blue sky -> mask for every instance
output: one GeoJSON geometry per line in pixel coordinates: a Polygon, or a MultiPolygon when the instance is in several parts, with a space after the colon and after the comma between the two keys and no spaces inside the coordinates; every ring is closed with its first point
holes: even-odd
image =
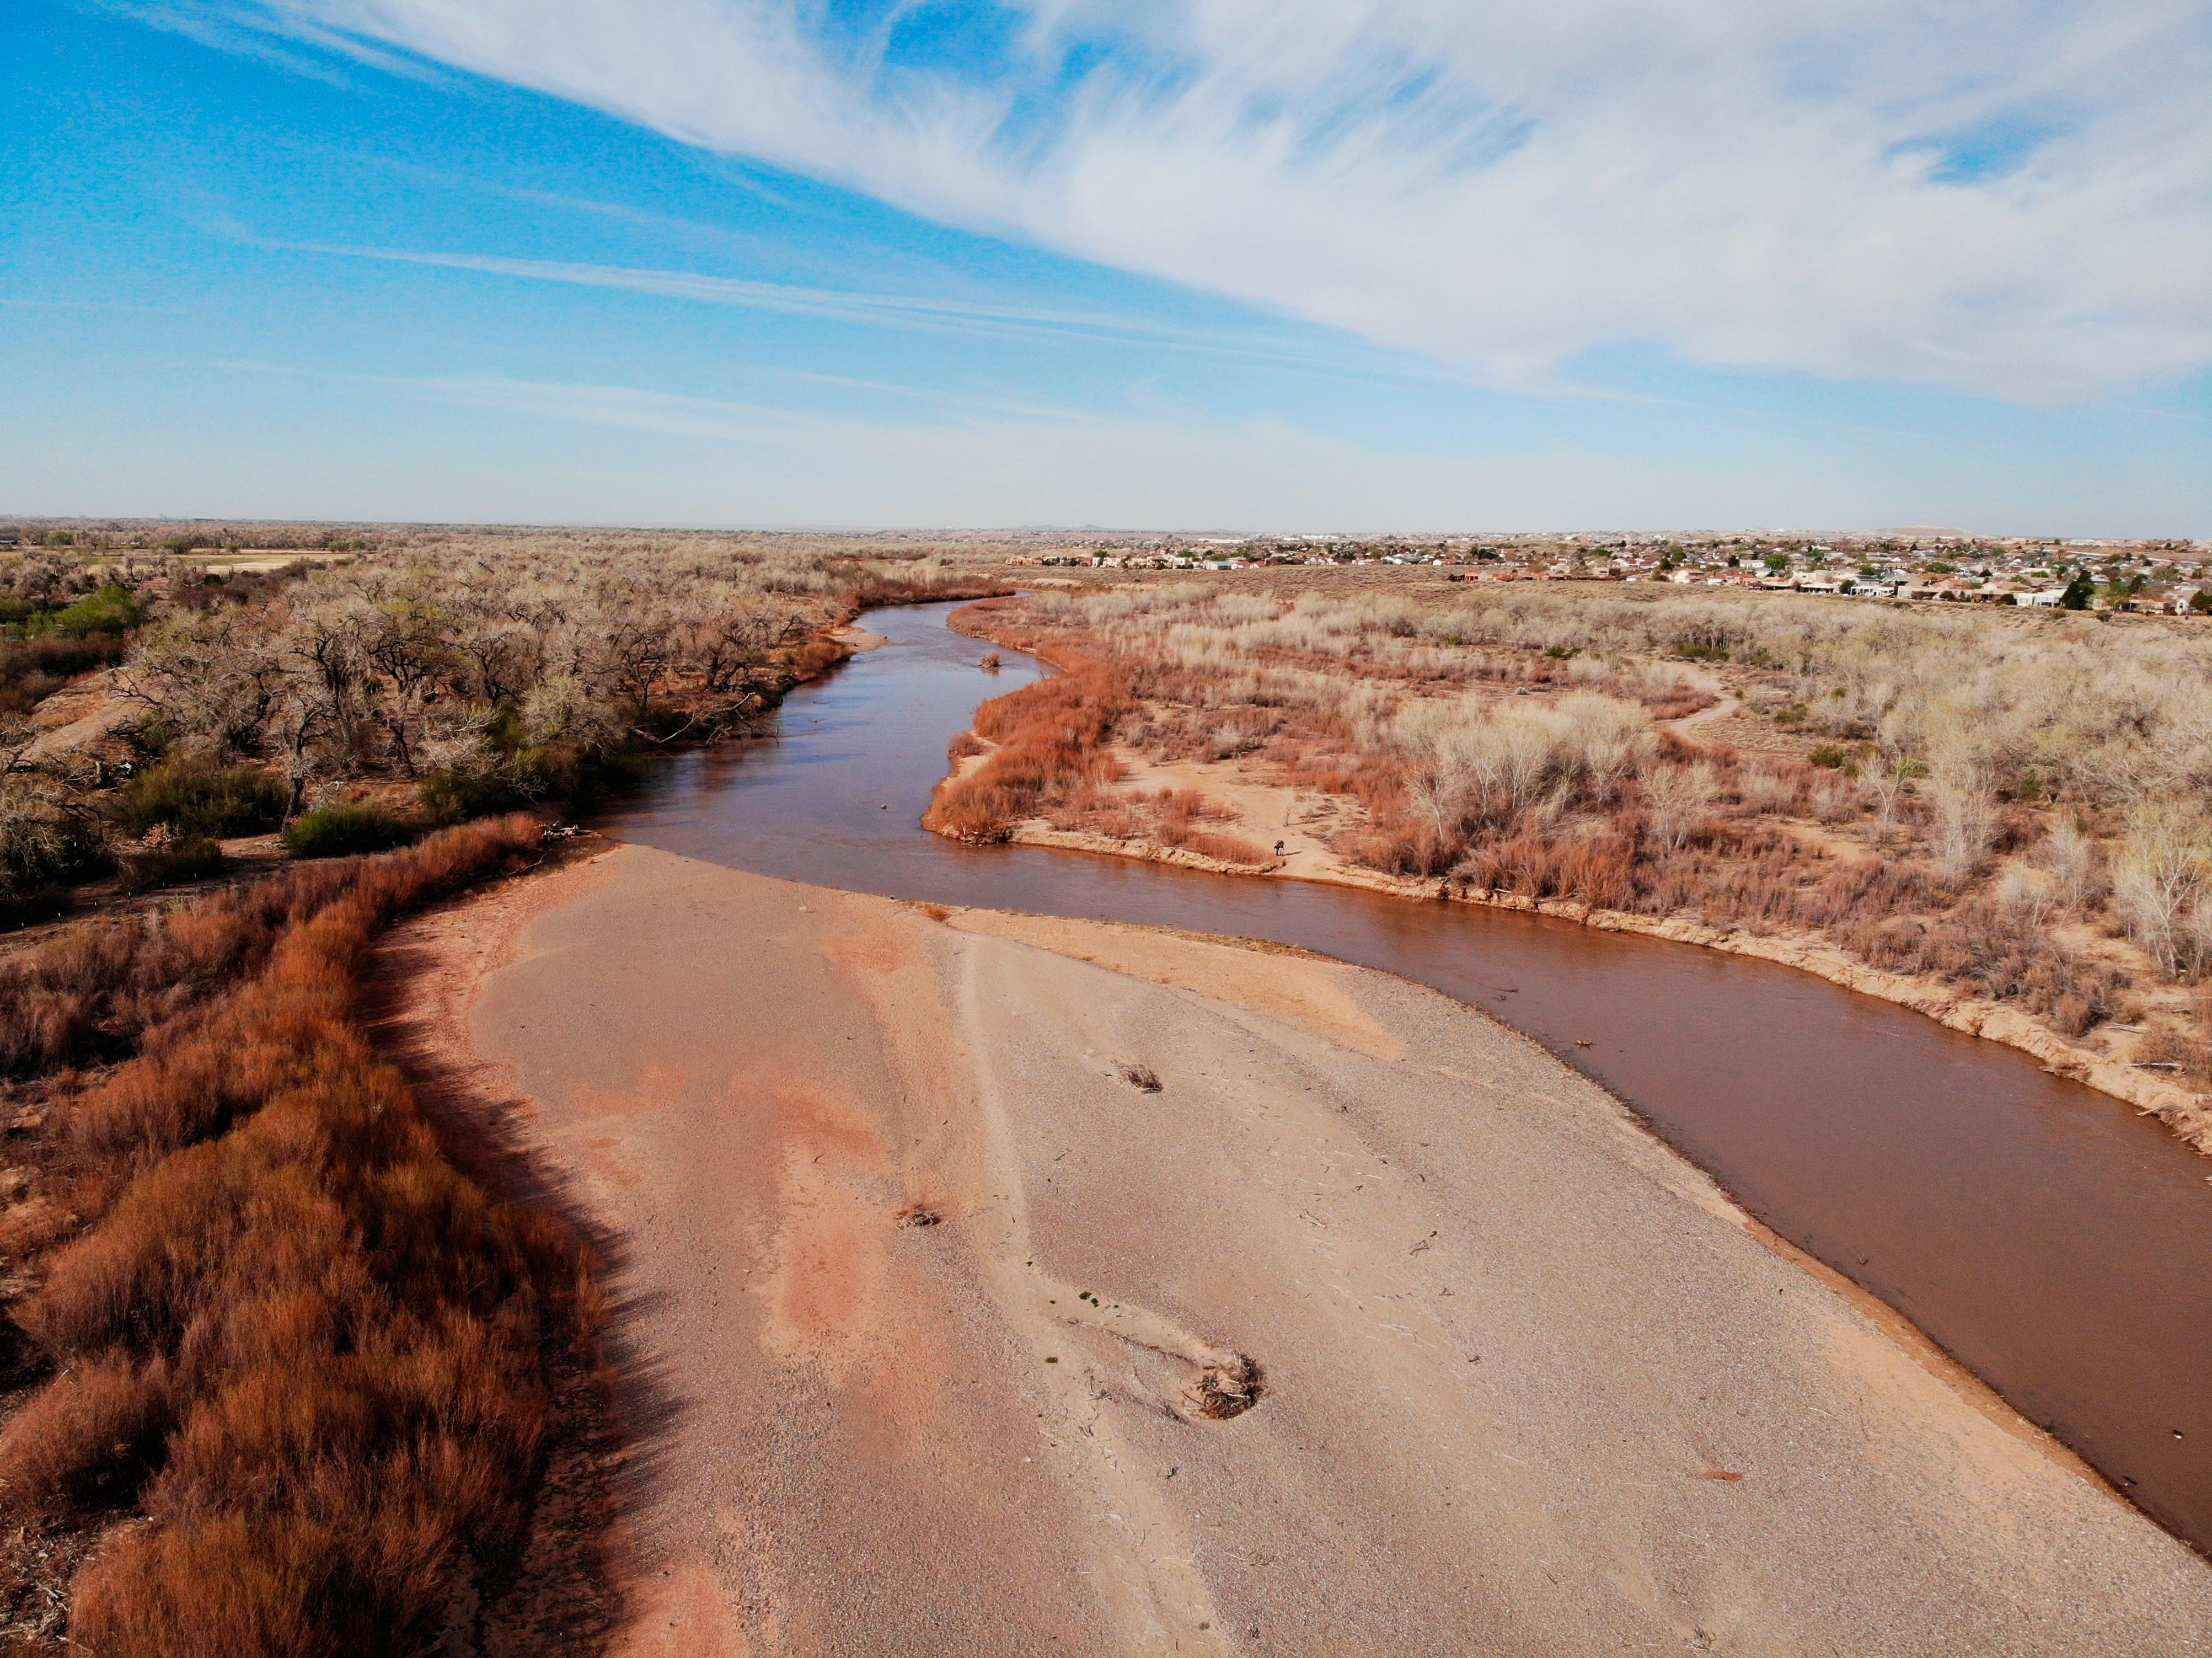
{"type": "Polygon", "coordinates": [[[0,417],[0,512],[718,525],[1068,525],[1297,531],[1929,525],[2067,534],[2212,534],[2212,194],[2204,9],[2132,0],[2084,9],[1990,0],[1932,25],[1914,8],[1840,0],[1815,27],[1797,9],[1566,0],[1540,9],[1425,0],[1039,0],[1025,5],[781,4],[776,0],[179,0],[102,6],[20,0],[0,21],[10,96],[0,159],[0,339],[15,392],[0,417]]]}

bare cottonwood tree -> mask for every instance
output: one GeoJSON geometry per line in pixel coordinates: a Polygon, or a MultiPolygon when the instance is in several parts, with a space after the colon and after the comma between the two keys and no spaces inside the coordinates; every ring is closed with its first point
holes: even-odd
{"type": "Polygon", "coordinates": [[[2131,817],[2112,870],[2113,904],[2134,938],[2170,975],[2193,963],[2201,914],[2212,905],[2212,831],[2201,808],[2191,801],[2168,801],[2141,807],[2131,817]]]}

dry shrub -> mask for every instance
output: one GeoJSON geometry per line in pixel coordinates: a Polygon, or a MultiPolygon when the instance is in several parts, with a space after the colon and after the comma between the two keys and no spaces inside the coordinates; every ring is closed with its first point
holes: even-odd
{"type": "Polygon", "coordinates": [[[1468,884],[1487,890],[1510,892],[1537,899],[1565,898],[1606,908],[1629,909],[1638,906],[1639,838],[1632,826],[1627,834],[1610,827],[1583,835],[1559,835],[1532,816],[1512,837],[1491,844],[1470,856],[1461,867],[1461,878],[1468,884]]]}
{"type": "Polygon", "coordinates": [[[1014,589],[1002,580],[983,580],[944,567],[919,566],[902,570],[866,569],[853,591],[852,602],[859,608],[994,598],[1010,594],[1014,589]]]}
{"type": "Polygon", "coordinates": [[[39,1253],[77,1230],[78,1218],[70,1208],[42,1192],[25,1200],[17,1201],[0,1210],[0,1257],[27,1258],[39,1253]]]}
{"type": "Polygon", "coordinates": [[[97,634],[80,638],[52,637],[21,640],[0,640],[0,715],[25,713],[76,677],[115,663],[125,654],[125,642],[119,637],[97,634]]]}
{"type": "Polygon", "coordinates": [[[798,550],[749,547],[720,537],[490,537],[439,539],[410,553],[316,569],[252,603],[173,606],[139,637],[118,681],[190,749],[279,765],[292,802],[313,780],[379,774],[429,783],[446,794],[453,778],[495,784],[507,795],[534,799],[566,748],[596,756],[701,723],[712,729],[843,655],[818,634],[848,610],[842,594],[868,585],[868,567],[798,550]]]}
{"type": "Polygon", "coordinates": [[[1170,845],[1223,863],[1244,865],[1258,865],[1270,863],[1273,855],[1266,847],[1243,836],[1192,829],[1169,841],[1170,845]]]}
{"type": "Polygon", "coordinates": [[[1707,818],[1675,841],[1653,835],[1639,814],[1622,810],[1601,825],[1587,820],[1568,834],[1532,815],[1512,834],[1481,844],[1455,866],[1452,879],[1476,889],[1659,915],[1682,914],[1754,931],[1818,930],[1875,967],[1902,975],[1936,978],[1989,999],[2023,1004],[2066,1035],[2078,1035],[2113,1013],[2129,978],[2111,965],[2085,959],[2016,910],[1985,896],[1961,900],[1955,888],[1911,868],[1875,859],[1827,859],[1769,824],[1707,818]]]}
{"type": "MultiPolygon", "coordinates": [[[[1041,596],[987,608],[989,636],[1073,663],[1127,691],[1115,733],[1139,752],[1161,759],[1216,758],[1258,748],[1273,769],[1271,781],[1358,799],[1365,823],[1346,827],[1331,845],[1351,861],[1412,878],[1762,932],[1820,931],[1873,965],[2022,1005],[2072,1035],[2112,1015],[2127,975],[2077,953],[2048,923],[2059,912],[2077,916],[2098,904],[2112,884],[2087,821],[2063,817],[2006,881],[1984,880],[1990,856],[2034,841],[2035,817],[2007,799],[2122,799],[2160,791],[2191,801],[2211,755],[2203,717],[2179,718],[2165,689],[2133,663],[2106,683],[2077,646],[2022,645],[2003,629],[1791,605],[1664,598],[1647,604],[1592,604],[1585,596],[1464,595],[1440,603],[1224,592],[1198,583],[1041,596]],[[1864,774],[1693,742],[1650,721],[1705,706],[1718,683],[1701,670],[1635,659],[1686,638],[1759,667],[1787,696],[1819,690],[1818,717],[1805,727],[1838,740],[1826,758],[1855,761],[1864,774]],[[1780,820],[1863,824],[1903,856],[1842,858],[1780,820]],[[2069,756],[2054,733],[2079,730],[2095,757],[2069,756]],[[1470,693],[1476,682],[1531,693],[1528,698],[1470,693]]],[[[2212,971],[2212,866],[2193,808],[2136,812],[2112,865],[2113,907],[2166,973],[2212,971]]],[[[1176,842],[1176,823],[1139,796],[1108,792],[1079,774],[1014,798],[940,791],[950,812],[965,805],[988,828],[994,811],[1176,842]]],[[[2148,658],[2175,655],[2166,643],[2138,639],[2148,658]]]]}
{"type": "Polygon", "coordinates": [[[1270,862],[1272,855],[1267,848],[1245,836],[1188,825],[1166,824],[1152,826],[1148,837],[1155,841],[1228,864],[1255,866],[1270,862]]]}
{"type": "Polygon", "coordinates": [[[0,963],[0,1073],[27,1074],[66,1063],[116,1058],[131,1051],[149,1030],[257,972],[287,928],[350,893],[365,900],[377,920],[480,874],[528,841],[536,830],[530,819],[514,818],[437,836],[400,858],[328,862],[291,869],[246,886],[208,896],[165,915],[134,917],[90,926],[0,963]]]}
{"type": "Polygon", "coordinates": [[[848,654],[844,648],[832,640],[813,636],[799,647],[793,659],[791,671],[795,681],[803,682],[817,678],[831,667],[843,661],[848,654]]]}
{"type": "Polygon", "coordinates": [[[80,1363],[55,1379],[13,1419],[0,1439],[0,1481],[11,1502],[28,1512],[45,1513],[98,1505],[135,1492],[148,1470],[158,1463],[164,1436],[172,1423],[166,1363],[137,1364],[125,1353],[109,1353],[80,1363]]]}
{"type": "Polygon", "coordinates": [[[350,1017],[357,966],[378,926],[403,909],[499,866],[536,842],[537,824],[522,817],[447,830],[407,851],[270,879],[301,902],[264,950],[263,970],[233,995],[167,1027],[84,1100],[75,1128],[82,1146],[136,1172],[100,1225],[59,1252],[17,1321],[69,1370],[33,1401],[0,1455],[40,1491],[74,1493],[95,1477],[142,1505],[152,1525],[120,1533],[79,1576],[71,1632],[92,1650],[184,1655],[409,1651],[434,1636],[462,1558],[494,1558],[516,1538],[548,1413],[544,1348],[550,1323],[574,1329],[580,1263],[552,1223],[503,1205],[449,1164],[397,1072],[377,1059],[350,1017]],[[24,1450],[31,1433],[60,1449],[24,1450]],[[144,1424],[167,1429],[155,1449],[144,1424]],[[102,1460],[100,1444],[133,1448],[102,1460]]]}
{"type": "Polygon", "coordinates": [[[1270,855],[1265,848],[1245,837],[1206,827],[1210,823],[1232,820],[1235,814],[1194,790],[1167,788],[1147,796],[1139,792],[1136,797],[1149,811],[1151,820],[1148,828],[1151,837],[1164,844],[1229,863],[1252,865],[1265,863],[1270,855]]]}
{"type": "Polygon", "coordinates": [[[1645,707],[1656,720],[1679,720],[1712,706],[1718,699],[1709,691],[1686,689],[1680,692],[1645,701],[1645,707]]]}
{"type": "Polygon", "coordinates": [[[291,1518],[257,1522],[234,1513],[189,1530],[140,1530],[118,1536],[81,1572],[75,1583],[72,1625],[83,1645],[142,1658],[316,1658],[322,1654],[381,1652],[375,1625],[349,1610],[375,1600],[361,1592],[356,1576],[379,1576],[374,1562],[359,1574],[328,1531],[291,1518]]]}
{"type": "Polygon", "coordinates": [[[2107,963],[2083,958],[2053,938],[2047,929],[2028,922],[1988,896],[1976,896],[1933,915],[1884,915],[1872,904],[1838,914],[1829,926],[1838,941],[1876,967],[1903,975],[1941,978],[1989,999],[2017,1002],[2041,1015],[2062,1034],[2076,1036],[2114,1014],[2130,982],[2127,974],[2107,963]]]}
{"type": "MultiPolygon", "coordinates": [[[[2137,1047],[2134,1057],[2138,1063],[2168,1071],[2177,1080],[2200,1089],[2212,1085],[2212,1042],[2191,1032],[2162,1028],[2150,1032],[2137,1047]]],[[[2197,1012],[2197,1030],[2212,1026],[2212,1010],[2204,1006],[2205,998],[2200,993],[2197,1012]]]]}
{"type": "Polygon", "coordinates": [[[136,917],[84,929],[0,963],[0,1070],[21,1074],[80,1060],[111,1058],[129,1051],[143,1032],[256,969],[290,918],[323,906],[355,878],[351,865],[294,870],[246,888],[218,894],[163,917],[136,917]]]}
{"type": "Polygon", "coordinates": [[[1339,794],[1354,794],[1372,768],[1356,764],[1351,757],[1337,753],[1316,752],[1301,745],[1286,744],[1268,757],[1276,763],[1285,784],[1294,788],[1339,794]]]}
{"type": "MultiPolygon", "coordinates": [[[[1465,848],[1463,840],[1442,836],[1429,824],[1407,819],[1401,813],[1384,810],[1374,827],[1344,839],[1339,847],[1352,861],[1389,873],[1410,877],[1431,877],[1446,872],[1461,863],[1465,848]]],[[[1487,889],[1500,884],[1489,878],[1487,870],[1479,874],[1471,870],[1467,872],[1472,883],[1487,889]]]]}
{"type": "Polygon", "coordinates": [[[1124,769],[1109,749],[1115,726],[1131,709],[1132,701],[1124,677],[1106,666],[1086,663],[982,704],[975,714],[974,733],[995,745],[975,771],[940,783],[923,818],[924,828],[977,843],[1004,840],[1015,825],[1056,806],[1073,805],[1119,779],[1124,769]]]}

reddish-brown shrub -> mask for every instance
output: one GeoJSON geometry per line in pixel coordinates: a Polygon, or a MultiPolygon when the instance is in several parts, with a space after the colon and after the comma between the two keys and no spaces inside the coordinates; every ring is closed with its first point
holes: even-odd
{"type": "Polygon", "coordinates": [[[25,1201],[18,1201],[0,1211],[0,1257],[24,1258],[36,1254],[76,1230],[78,1218],[70,1208],[48,1194],[41,1192],[25,1201]]]}
{"type": "Polygon", "coordinates": [[[1840,915],[1832,925],[1838,940],[1877,967],[1903,975],[1938,977],[1992,999],[2015,1001],[2042,1015],[2063,1035],[2077,1035],[2113,1014],[2130,981],[2124,973],[2107,963],[2084,958],[2053,938],[2047,929],[2031,925],[1979,896],[1929,916],[1840,915]]]}
{"type": "MultiPolygon", "coordinates": [[[[91,1649],[182,1655],[411,1651],[435,1634],[462,1554],[494,1558],[515,1534],[547,1416],[544,1345],[548,1315],[575,1327],[580,1262],[554,1227],[501,1204],[448,1163],[397,1072],[377,1059],[349,1017],[356,968],[377,926],[398,910],[494,867],[535,842],[536,823],[520,817],[446,831],[405,852],[274,878],[301,902],[258,950],[263,970],[233,995],[167,1025],[83,1102],[76,1132],[83,1147],[137,1170],[99,1227],[61,1250],[17,1321],[70,1369],[34,1400],[0,1450],[0,1468],[39,1491],[82,1498],[88,1487],[142,1503],[153,1524],[116,1539],[81,1575],[71,1633],[91,1649]]],[[[185,939],[137,935],[178,961],[185,939]]]]}
{"type": "MultiPolygon", "coordinates": [[[[2176,1079],[2201,1089],[2212,1084],[2212,1042],[2192,1032],[2162,1029],[2151,1032],[2137,1048],[2135,1056],[2137,1062],[2170,1071],[2176,1079]]],[[[2201,1030],[2211,1023],[2200,1012],[2197,1028],[2201,1030]]]]}
{"type": "MultiPolygon", "coordinates": [[[[1460,863],[1463,843],[1459,839],[1441,837],[1430,824],[1410,821],[1386,810],[1371,829],[1342,841],[1340,849],[1353,861],[1390,873],[1411,877],[1430,877],[1443,873],[1460,863]]],[[[1478,873],[1469,871],[1469,879],[1486,889],[1497,885],[1486,866],[1478,873]]]]}
{"type": "Polygon", "coordinates": [[[1631,909],[1638,899],[1638,847],[1633,840],[1607,828],[1580,835],[1559,835],[1534,821],[1525,821],[1516,835],[1474,853],[1461,867],[1462,878],[1478,888],[1515,893],[1536,899],[1565,898],[1607,908],[1631,909]]]}
{"type": "Polygon", "coordinates": [[[1269,863],[1272,855],[1268,850],[1248,838],[1233,835],[1193,829],[1174,832],[1166,843],[1205,857],[1235,865],[1257,865],[1269,863]]]}
{"type": "Polygon", "coordinates": [[[1109,750],[1114,727],[1133,706],[1126,681],[1110,668],[1087,663],[982,704],[975,714],[974,733],[995,745],[980,768],[940,783],[921,821],[927,829],[971,841],[1002,841],[1017,823],[1119,779],[1124,768],[1109,750]]]}
{"type": "Polygon", "coordinates": [[[1291,787],[1333,793],[1354,794],[1364,773],[1345,755],[1314,751],[1298,745],[1285,744],[1284,752],[1273,756],[1280,768],[1282,781],[1291,787]]]}
{"type": "Polygon", "coordinates": [[[95,1505],[135,1491],[149,1467],[157,1463],[163,1437],[173,1420],[165,1363],[139,1364],[119,1352],[85,1360],[60,1375],[14,1418],[0,1438],[0,1483],[10,1502],[32,1513],[95,1505]]]}
{"type": "Polygon", "coordinates": [[[190,1529],[137,1529],[123,1533],[83,1569],[74,1583],[71,1625],[76,1639],[90,1650],[133,1654],[135,1658],[318,1658],[319,1654],[378,1652],[377,1595],[364,1591],[357,1576],[376,1579],[391,1576],[388,1552],[358,1575],[345,1540],[311,1521],[293,1515],[257,1520],[233,1513],[190,1529]]]}
{"type": "Polygon", "coordinates": [[[852,592],[852,603],[858,608],[985,598],[1009,595],[1013,591],[1006,583],[937,571],[909,574],[868,571],[852,592]]]}
{"type": "Polygon", "coordinates": [[[520,817],[474,823],[432,838],[410,852],[364,860],[340,859],[298,865],[160,916],[142,916],[89,927],[0,963],[0,1072],[26,1073],[89,1059],[113,1058],[130,1051],[149,1029],[256,973],[283,931],[350,894],[369,904],[369,924],[476,875],[524,844],[535,831],[531,819],[520,817]]]}
{"type": "MultiPolygon", "coordinates": [[[[1149,623],[1130,609],[1050,604],[976,606],[953,624],[1048,656],[1070,671],[1098,671],[1101,653],[1131,704],[1113,725],[1118,739],[1152,759],[1218,758],[1259,749],[1278,784],[1357,798],[1365,814],[1331,838],[1332,849],[1355,862],[1407,877],[1660,915],[1680,914],[1759,933],[1816,930],[1871,964],[2025,1006],[2070,1035],[2118,1011],[2128,977],[1976,896],[1973,884],[1943,878],[1911,853],[1927,805],[1912,793],[1880,795],[1881,857],[1840,854],[1790,820],[1854,824],[1869,811],[1867,792],[1837,770],[1781,756],[1692,741],[1666,724],[1651,727],[1626,771],[1557,781],[1534,813],[1476,803],[1409,772],[1418,763],[1390,735],[1395,696],[1377,697],[1380,687],[1463,696],[1472,679],[1534,688],[1591,680],[1566,664],[1571,650],[1462,653],[1453,665],[1389,648],[1418,630],[1412,616],[1384,607],[1358,633],[1299,649],[1300,629],[1273,626],[1249,638],[1221,616],[1188,618],[1165,608],[1149,623]],[[1655,779],[1692,766],[1695,787],[1653,788],[1655,779]]],[[[1174,843],[1178,822],[1145,801],[1077,775],[1062,789],[988,794],[980,769],[974,791],[941,790],[946,817],[964,810],[987,835],[1021,815],[1048,811],[1054,822],[1174,843]]],[[[1712,695],[1681,681],[1653,679],[1611,686],[1668,720],[1710,704],[1712,695]]],[[[1996,851],[2027,845],[2042,820],[2016,805],[1997,822],[1989,844],[1996,851]]],[[[1819,729],[1828,737],[1863,740],[1872,727],[1829,716],[1819,729]]]]}
{"type": "Polygon", "coordinates": [[[1143,826],[1139,832],[1159,842],[1229,863],[1255,865],[1268,861],[1267,850],[1246,837],[1208,828],[1206,824],[1232,820],[1235,813],[1195,790],[1167,788],[1148,794],[1138,790],[1130,801],[1143,826]]]}

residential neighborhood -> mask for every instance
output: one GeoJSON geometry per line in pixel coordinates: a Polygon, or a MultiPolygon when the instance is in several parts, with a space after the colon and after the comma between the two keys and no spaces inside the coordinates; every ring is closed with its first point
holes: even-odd
{"type": "Polygon", "coordinates": [[[2206,574],[2212,541],[1985,537],[1939,531],[1796,536],[1776,531],[1644,535],[1385,537],[1372,538],[1320,535],[1234,537],[1114,536],[1031,553],[1014,561],[1042,566],[1198,570],[1309,565],[1426,565],[1443,568],[1449,580],[1558,580],[1657,582],[1910,602],[1942,602],[2193,615],[2212,614],[2212,588],[2206,574]]]}

